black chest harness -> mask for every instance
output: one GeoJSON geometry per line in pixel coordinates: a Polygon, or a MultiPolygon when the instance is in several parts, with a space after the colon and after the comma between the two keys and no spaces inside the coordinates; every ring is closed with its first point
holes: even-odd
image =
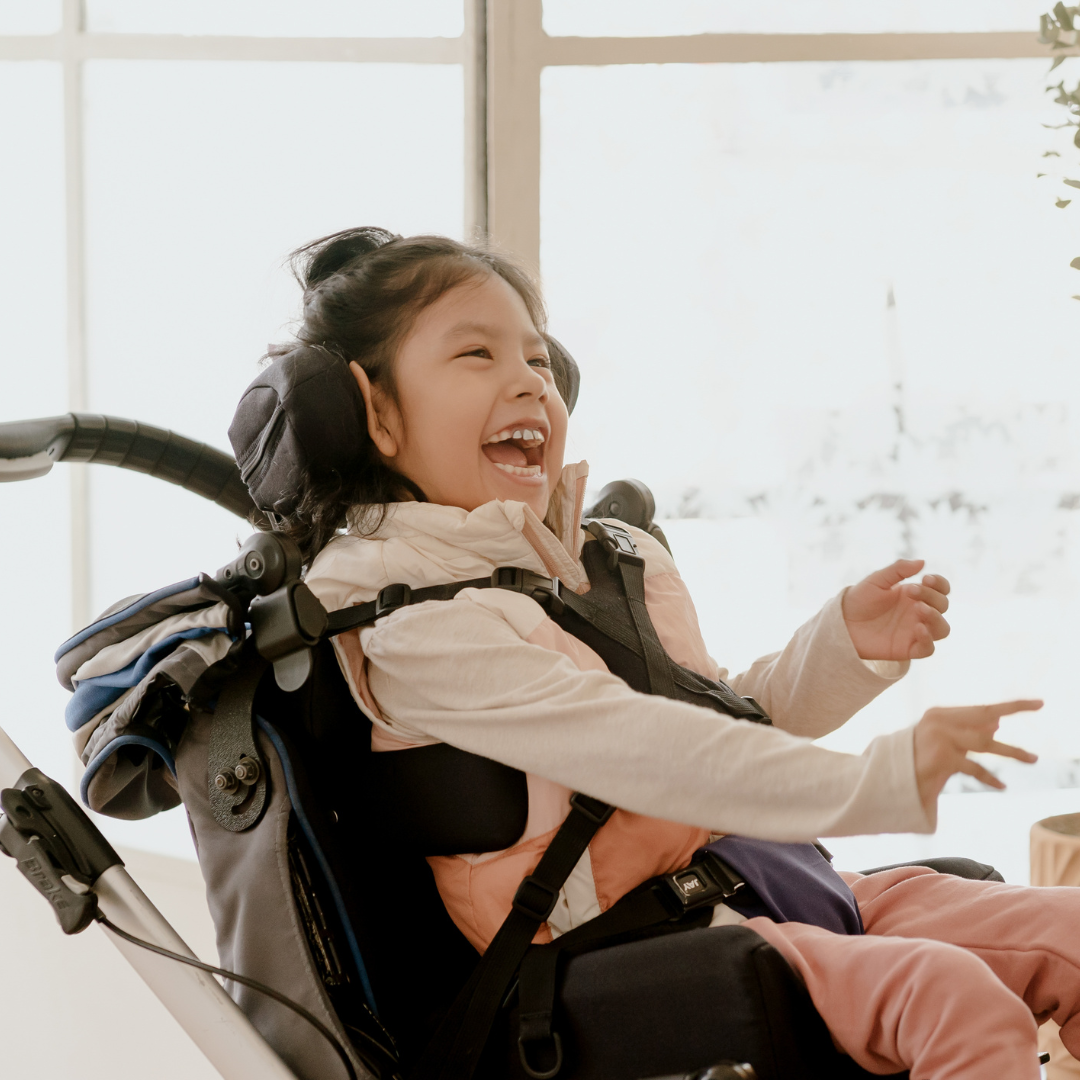
{"type": "MultiPolygon", "coordinates": [[[[703,912],[744,886],[742,878],[711,853],[686,869],[648,881],[599,916],[544,946],[531,946],[534,935],[554,909],[560,890],[601,826],[610,818],[615,808],[577,792],[570,799],[570,812],[532,873],[521,882],[508,915],[416,1067],[413,1076],[460,1080],[474,1072],[499,1010],[517,991],[520,1063],[531,1078],[556,1077],[562,1065],[561,1039],[552,1026],[558,967],[565,957],[630,935],[701,924],[703,912]]],[[[676,663],[663,648],[645,606],[644,563],[628,531],[611,523],[592,521],[585,526],[596,542],[585,543],[582,558],[592,589],[583,597],[562,588],[558,581],[515,566],[498,568],[490,577],[415,589],[403,584],[387,585],[374,601],[329,614],[325,637],[368,625],[398,609],[429,600],[449,600],[466,588],[503,588],[532,596],[560,627],[590,647],[633,689],[703,706],[739,719],[766,724],[772,721],[757,702],[676,663]]],[[[458,769],[466,784],[472,756],[440,744],[399,754],[372,755],[377,800],[406,835],[414,818],[427,854],[460,853],[459,838],[432,829],[433,807],[423,799],[423,774],[458,769]]],[[[496,850],[513,845],[524,827],[528,801],[522,773],[499,765],[506,785],[495,798],[517,798],[517,814],[494,813],[495,830],[484,847],[469,846],[468,850],[496,850]]],[[[474,816],[496,808],[477,807],[474,816]]]]}

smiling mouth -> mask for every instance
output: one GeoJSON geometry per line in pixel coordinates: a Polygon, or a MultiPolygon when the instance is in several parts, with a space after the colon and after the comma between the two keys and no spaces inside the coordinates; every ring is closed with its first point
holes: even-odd
{"type": "Polygon", "coordinates": [[[482,451],[493,465],[510,475],[524,477],[539,477],[543,475],[543,446],[545,439],[543,432],[536,428],[516,427],[505,429],[489,437],[482,445],[482,451]]]}

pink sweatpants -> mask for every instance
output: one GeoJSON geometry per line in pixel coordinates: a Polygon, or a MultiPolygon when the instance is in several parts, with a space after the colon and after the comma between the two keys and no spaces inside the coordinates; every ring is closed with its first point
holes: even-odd
{"type": "Polygon", "coordinates": [[[867,934],[862,937],[837,935],[813,926],[754,918],[745,923],[779,950],[803,979],[837,1046],[874,1074],[888,1074],[910,1069],[912,1080],[1038,1080],[1036,1025],[1052,1017],[1061,1027],[1061,1038],[1068,1051],[1080,1059],[1080,888],[1036,888],[961,879],[924,868],[901,868],[868,876],[844,874],[857,899],[867,934]]]}

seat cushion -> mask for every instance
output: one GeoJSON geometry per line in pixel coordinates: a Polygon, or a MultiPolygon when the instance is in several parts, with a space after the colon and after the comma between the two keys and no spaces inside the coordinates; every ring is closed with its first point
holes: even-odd
{"type": "MultiPolygon", "coordinates": [[[[760,1080],[816,1080],[869,1076],[849,1059],[837,1052],[805,989],[781,955],[754,932],[738,925],[688,930],[592,951],[568,960],[555,1025],[562,1037],[564,1061],[559,1080],[634,1080],[685,1073],[727,1060],[751,1062],[760,1080]]],[[[484,1075],[489,1079],[527,1076],[517,1056],[517,1010],[511,1010],[498,1041],[501,1061],[487,1060],[484,1075]]],[[[538,1072],[552,1064],[542,1059],[531,1061],[538,1072]]]]}

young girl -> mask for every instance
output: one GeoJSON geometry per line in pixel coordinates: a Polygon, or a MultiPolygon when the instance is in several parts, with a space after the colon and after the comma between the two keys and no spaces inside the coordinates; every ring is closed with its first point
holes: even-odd
{"type": "MultiPolygon", "coordinates": [[[[901,560],[832,599],[785,647],[729,682],[740,694],[754,696],[773,718],[773,728],[741,721],[681,701],[638,693],[608,671],[596,652],[561,630],[529,596],[498,589],[466,589],[453,599],[410,606],[336,640],[339,660],[357,702],[373,722],[372,749],[385,751],[445,742],[526,772],[530,812],[524,835],[507,851],[430,859],[441,896],[456,924],[480,952],[491,942],[523,877],[533,871],[578,790],[619,807],[576,866],[538,940],[547,940],[595,917],[644,880],[681,868],[717,833],[784,841],[877,832],[934,831],[937,795],[955,771],[1003,786],[966,753],[981,750],[1033,762],[1034,756],[994,740],[1001,715],[1041,707],[1036,701],[930,711],[913,727],[879,738],[860,757],[819,749],[811,741],[844,723],[947,634],[948,583],[938,576],[905,583],[923,564],[901,560]]],[[[311,561],[307,582],[329,610],[371,600],[391,582],[417,587],[484,576],[500,565],[528,567],[581,594],[591,588],[581,561],[585,464],[563,465],[567,425],[564,371],[549,352],[542,301],[527,277],[501,256],[446,240],[357,228],[303,248],[304,322],[293,349],[321,349],[350,369],[362,396],[368,437],[348,469],[314,468],[273,503],[311,561]]],[[[914,1080],[995,1077],[1036,1080],[1036,1023],[1053,1016],[1067,1048],[1080,1057],[1080,934],[1080,892],[967,881],[916,867],[864,876],[845,874],[858,905],[866,935],[842,936],[813,925],[743,917],[720,904],[713,925],[742,921],[778,948],[801,977],[839,1047],[873,1073],[911,1069],[914,1080]]],[[[664,648],[679,663],[713,679],[727,677],[707,654],[689,596],[667,551],[649,535],[633,532],[645,565],[645,602],[664,648]]]]}

